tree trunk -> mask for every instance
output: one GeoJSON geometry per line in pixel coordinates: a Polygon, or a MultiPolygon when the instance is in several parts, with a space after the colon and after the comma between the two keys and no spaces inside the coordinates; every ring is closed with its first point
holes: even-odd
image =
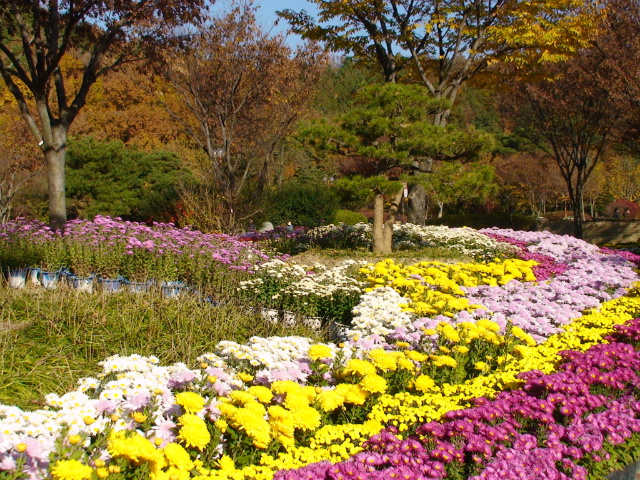
{"type": "Polygon", "coordinates": [[[388,254],[392,252],[393,226],[395,221],[395,217],[398,211],[398,207],[402,199],[404,188],[397,192],[390,207],[387,220],[384,222],[384,197],[381,193],[376,194],[374,201],[373,246],[373,252],[388,254]]]}
{"type": "Polygon", "coordinates": [[[437,202],[439,207],[438,218],[442,218],[443,217],[443,213],[444,203],[443,201],[439,201],[437,202]]]}
{"type": "MultiPolygon", "coordinates": [[[[424,225],[426,217],[427,201],[426,196],[426,192],[423,186],[418,184],[409,184],[409,199],[406,213],[408,218],[408,222],[419,225],[424,225]]],[[[412,172],[429,173],[433,171],[433,159],[429,157],[418,157],[412,164],[412,172]]]]}
{"type": "Polygon", "coordinates": [[[390,253],[391,249],[386,250],[384,230],[385,229],[384,218],[384,196],[380,193],[375,195],[374,204],[373,236],[373,251],[380,253],[390,253]]]}
{"type": "Polygon", "coordinates": [[[15,173],[8,173],[5,178],[4,174],[0,179],[0,225],[6,224],[10,220],[12,204],[12,201],[15,194],[15,173]]]}
{"type": "Polygon", "coordinates": [[[583,220],[582,216],[583,210],[583,198],[581,192],[577,192],[575,201],[573,207],[573,211],[574,217],[573,221],[574,225],[574,237],[579,239],[583,239],[583,220]]]}
{"type": "Polygon", "coordinates": [[[421,184],[416,184],[411,186],[408,197],[407,208],[407,222],[418,225],[424,225],[427,215],[427,198],[425,189],[421,184]]]}
{"type": "Polygon", "coordinates": [[[67,130],[60,126],[53,129],[54,145],[50,146],[45,145],[44,152],[47,168],[48,190],[49,221],[50,227],[54,230],[62,230],[67,220],[66,199],[65,171],[67,140],[67,130]]]}

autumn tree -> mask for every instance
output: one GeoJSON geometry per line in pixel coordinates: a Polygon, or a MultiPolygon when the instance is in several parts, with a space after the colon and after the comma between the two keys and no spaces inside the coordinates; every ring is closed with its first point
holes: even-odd
{"type": "Polygon", "coordinates": [[[167,112],[155,95],[158,90],[167,88],[158,75],[149,75],[149,65],[145,62],[121,65],[118,69],[100,77],[96,82],[87,100],[87,105],[80,113],[74,123],[73,134],[75,138],[88,136],[101,141],[117,140],[131,146],[135,146],[146,151],[173,148],[185,143],[185,139],[181,136],[179,126],[167,112]]]}
{"type": "MultiPolygon", "coordinates": [[[[558,60],[586,45],[588,34],[593,26],[592,16],[584,14],[581,0],[473,0],[462,2],[455,0],[311,0],[319,9],[317,21],[304,11],[296,12],[288,9],[277,13],[290,22],[294,31],[306,38],[324,41],[331,50],[351,53],[357,58],[378,66],[386,82],[395,82],[403,75],[412,81],[419,82],[434,99],[447,101],[450,106],[432,114],[433,125],[446,126],[453,106],[463,85],[493,64],[508,62],[519,65],[558,60]]],[[[424,192],[419,183],[414,183],[410,197],[410,221],[420,223],[419,219],[424,217],[424,192]]],[[[426,157],[416,164],[416,172],[430,172],[433,159],[426,157]]]]}
{"type": "Polygon", "coordinates": [[[31,0],[0,0],[0,72],[9,90],[18,103],[21,115],[44,155],[47,170],[50,224],[55,228],[62,228],[67,219],[65,189],[65,154],[69,129],[86,103],[90,89],[101,75],[126,63],[142,58],[157,48],[174,27],[196,20],[203,5],[203,0],[137,0],[125,2],[114,2],[99,0],[49,1],[31,0]],[[81,82],[72,89],[62,61],[73,53],[82,59],[81,82]]]}
{"type": "Polygon", "coordinates": [[[165,105],[207,157],[212,174],[215,193],[224,213],[222,227],[233,231],[239,209],[244,204],[243,191],[252,180],[254,197],[273,182],[275,175],[274,157],[285,136],[290,132],[311,98],[325,62],[325,55],[318,49],[308,45],[301,46],[294,52],[286,45],[283,37],[264,32],[256,23],[255,8],[245,2],[232,5],[231,10],[213,18],[195,34],[186,39],[184,46],[167,59],[166,76],[178,93],[183,113],[177,112],[168,101],[165,105]]]}
{"type": "Polygon", "coordinates": [[[612,134],[613,138],[628,151],[634,154],[640,153],[640,108],[637,101],[640,96],[640,4],[635,0],[607,0],[599,18],[598,34],[592,41],[592,55],[597,56],[602,65],[596,78],[601,88],[607,92],[612,102],[612,107],[621,118],[612,134]]]}
{"type": "Polygon", "coordinates": [[[636,155],[632,155],[611,151],[601,166],[596,173],[600,179],[600,183],[604,185],[604,189],[612,196],[617,199],[623,199],[636,202],[640,199],[640,158],[636,155]]]}
{"type": "MultiPolygon", "coordinates": [[[[395,82],[400,72],[411,66],[414,73],[435,99],[444,99],[453,105],[461,86],[495,62],[504,61],[516,63],[557,60],[587,44],[587,35],[593,27],[593,19],[579,8],[583,2],[572,0],[546,0],[534,2],[523,0],[474,0],[463,2],[452,0],[353,0],[343,1],[309,0],[319,7],[318,22],[305,12],[295,12],[288,9],[277,13],[290,22],[294,31],[306,38],[324,41],[331,50],[350,53],[356,57],[378,65],[386,82],[395,82]]],[[[435,113],[433,120],[435,125],[446,125],[450,109],[435,113]]]]}
{"type": "MultiPolygon", "coordinates": [[[[40,173],[43,167],[43,162],[35,145],[22,141],[29,133],[26,125],[17,118],[17,107],[8,94],[4,95],[0,104],[0,130],[5,133],[0,138],[0,225],[10,220],[17,195],[34,177],[40,173]]],[[[9,94],[6,90],[0,89],[1,93],[9,94]]]]}
{"type": "Polygon", "coordinates": [[[590,176],[603,156],[607,142],[619,116],[612,106],[611,96],[597,80],[605,66],[597,52],[588,50],[570,61],[548,67],[552,78],[529,84],[520,83],[514,90],[514,95],[508,99],[504,110],[515,123],[516,132],[554,159],[564,180],[574,216],[574,236],[582,238],[584,190],[590,176]]]}
{"type": "Polygon", "coordinates": [[[541,216],[547,212],[547,205],[552,204],[561,196],[566,189],[564,182],[553,159],[550,156],[523,152],[518,154],[511,154],[495,160],[495,170],[502,187],[511,192],[512,202],[518,208],[534,215],[541,216]]]}

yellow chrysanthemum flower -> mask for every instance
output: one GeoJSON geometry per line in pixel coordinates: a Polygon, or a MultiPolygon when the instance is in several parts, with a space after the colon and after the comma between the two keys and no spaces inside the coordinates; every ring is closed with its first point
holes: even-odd
{"type": "Polygon", "coordinates": [[[376,349],[368,352],[368,356],[371,358],[373,365],[378,368],[384,372],[391,371],[395,371],[397,367],[396,357],[391,353],[381,349],[376,349]]]}
{"type": "Polygon", "coordinates": [[[343,396],[345,403],[351,403],[357,405],[361,405],[365,402],[369,395],[368,392],[364,391],[360,386],[351,384],[346,384],[342,383],[337,385],[336,390],[339,394],[343,396]]]}
{"type": "Polygon", "coordinates": [[[441,334],[450,341],[454,343],[458,343],[460,341],[460,337],[458,331],[452,326],[450,324],[442,323],[440,327],[441,334]]]}
{"type": "Polygon", "coordinates": [[[325,412],[330,412],[335,410],[343,405],[345,400],[343,395],[339,391],[335,390],[324,390],[317,394],[316,399],[321,409],[325,412]]]}
{"type": "Polygon", "coordinates": [[[301,392],[288,392],[284,401],[284,405],[291,410],[295,410],[309,406],[310,402],[308,397],[301,392]]]}
{"type": "Polygon", "coordinates": [[[164,465],[164,455],[156,447],[153,442],[136,432],[132,436],[124,431],[113,431],[109,437],[107,447],[108,451],[112,457],[120,457],[125,458],[135,463],[147,462],[153,464],[164,465]]]}
{"type": "Polygon", "coordinates": [[[416,369],[415,365],[412,361],[407,358],[397,358],[398,366],[401,369],[408,370],[412,371],[416,369]]]}
{"type": "Polygon", "coordinates": [[[164,454],[167,460],[167,462],[170,466],[174,466],[178,468],[183,470],[188,471],[194,468],[194,464],[190,457],[189,453],[180,445],[176,443],[170,443],[165,446],[164,450],[164,454]]]}
{"type": "Polygon", "coordinates": [[[419,362],[423,362],[429,358],[426,354],[413,350],[409,350],[404,352],[407,357],[411,360],[419,362]]]}
{"type": "Polygon", "coordinates": [[[255,396],[256,399],[262,403],[266,404],[270,403],[273,397],[272,391],[268,387],[262,386],[253,386],[248,389],[249,393],[255,396]]]}
{"type": "Polygon", "coordinates": [[[293,420],[295,428],[296,428],[308,431],[313,431],[320,427],[321,423],[321,416],[319,412],[312,407],[308,406],[307,407],[297,408],[293,413],[293,420]]]}
{"type": "Polygon", "coordinates": [[[235,390],[231,392],[230,391],[229,396],[236,405],[245,405],[251,402],[254,402],[256,398],[253,394],[248,391],[240,390],[235,390]]]}
{"type": "Polygon", "coordinates": [[[496,333],[500,331],[500,327],[497,323],[492,321],[488,319],[481,319],[477,322],[477,326],[493,332],[496,333]]]}
{"type": "Polygon", "coordinates": [[[363,376],[369,374],[376,374],[376,367],[371,363],[367,361],[359,359],[350,359],[347,363],[343,370],[345,374],[358,374],[363,376]]]}
{"type": "Polygon", "coordinates": [[[434,364],[437,366],[447,366],[453,368],[457,367],[457,361],[451,357],[447,355],[441,355],[437,356],[434,356],[434,364]]]}
{"type": "Polygon", "coordinates": [[[181,392],[175,395],[177,404],[183,407],[187,413],[196,413],[200,411],[204,408],[206,401],[202,396],[194,392],[181,392]]]}
{"type": "Polygon", "coordinates": [[[513,326],[511,329],[511,334],[515,337],[525,342],[528,346],[533,347],[537,345],[536,341],[527,333],[518,326],[513,326]]]}
{"type": "Polygon", "coordinates": [[[92,472],[92,468],[83,464],[77,460],[58,460],[51,468],[51,475],[56,480],[87,480],[91,479],[92,472]]]}
{"type": "Polygon", "coordinates": [[[293,391],[294,392],[298,391],[302,388],[298,383],[288,380],[284,381],[276,381],[271,384],[271,389],[274,393],[282,395],[282,394],[286,394],[293,391]]]}
{"type": "Polygon", "coordinates": [[[317,344],[310,347],[308,351],[308,355],[311,360],[315,360],[331,358],[333,357],[333,351],[329,346],[325,345],[317,344]]]}
{"type": "Polygon", "coordinates": [[[219,459],[218,464],[219,468],[224,472],[228,473],[232,473],[236,470],[234,461],[232,458],[225,454],[219,459]]]}
{"type": "Polygon", "coordinates": [[[522,345],[515,345],[513,348],[514,351],[519,354],[521,358],[526,358],[530,353],[529,347],[522,345]]]}
{"type": "Polygon", "coordinates": [[[490,369],[490,365],[485,362],[479,361],[474,364],[474,368],[484,373],[488,372],[490,369]]]}
{"type": "Polygon", "coordinates": [[[434,380],[430,377],[426,375],[419,375],[414,382],[414,387],[421,392],[426,393],[432,390],[436,385],[434,380]]]}
{"type": "Polygon", "coordinates": [[[269,424],[271,428],[280,434],[289,437],[293,437],[294,433],[294,424],[292,412],[278,405],[270,406],[268,410],[269,416],[269,424]]]}
{"type": "Polygon", "coordinates": [[[375,374],[371,374],[369,375],[365,375],[359,383],[360,387],[364,390],[372,394],[380,393],[384,393],[387,389],[387,383],[386,379],[379,375],[375,374]]]}
{"type": "Polygon", "coordinates": [[[191,447],[202,450],[211,441],[211,437],[204,420],[196,415],[187,413],[181,416],[178,420],[180,427],[177,438],[182,441],[187,447],[191,447]]]}

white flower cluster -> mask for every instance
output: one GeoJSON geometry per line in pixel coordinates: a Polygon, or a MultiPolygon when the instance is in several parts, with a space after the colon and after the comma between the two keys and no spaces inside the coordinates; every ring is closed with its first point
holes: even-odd
{"type": "Polygon", "coordinates": [[[110,357],[99,363],[99,364],[103,369],[103,373],[101,374],[103,377],[111,373],[126,372],[135,372],[146,373],[152,371],[154,366],[158,365],[159,361],[157,357],[153,356],[147,357],[135,354],[134,355],[126,356],[115,355],[110,357]]]}
{"type": "Polygon", "coordinates": [[[289,294],[303,296],[314,294],[320,296],[330,296],[339,290],[356,292],[361,291],[362,285],[348,272],[352,267],[365,264],[366,262],[359,262],[352,260],[347,260],[338,266],[331,268],[318,264],[312,266],[277,260],[273,260],[256,267],[255,272],[256,278],[241,282],[238,289],[257,293],[261,292],[265,285],[275,282],[281,285],[278,295],[289,294]]]}
{"type": "Polygon", "coordinates": [[[380,340],[400,327],[404,327],[412,323],[413,317],[402,309],[410,302],[407,298],[403,297],[390,287],[380,287],[363,295],[360,302],[353,310],[354,317],[352,323],[353,328],[347,331],[348,338],[355,341],[380,337],[380,340]]]}
{"type": "Polygon", "coordinates": [[[422,226],[406,223],[408,224],[394,225],[394,243],[398,248],[413,249],[428,247],[440,247],[450,249],[478,260],[488,260],[503,256],[512,256],[516,249],[508,244],[497,241],[470,228],[451,228],[444,226],[422,226]]]}
{"type": "Polygon", "coordinates": [[[240,282],[239,290],[243,290],[253,292],[259,292],[261,288],[266,282],[265,280],[275,281],[284,285],[288,285],[297,279],[302,278],[307,274],[307,267],[293,263],[288,263],[279,259],[275,259],[255,267],[254,271],[256,278],[246,281],[240,282]]]}
{"type": "MultiPolygon", "coordinates": [[[[175,423],[168,419],[175,404],[174,389],[191,382],[200,385],[204,375],[201,371],[188,369],[183,363],[161,368],[156,357],[144,357],[137,355],[126,357],[117,355],[100,362],[104,370],[95,378],[84,378],[79,381],[77,389],[62,395],[50,394],[45,397],[47,408],[32,412],[25,412],[16,407],[0,406],[0,470],[11,469],[15,459],[9,453],[14,452],[17,444],[25,444],[30,458],[37,460],[38,464],[33,466],[35,478],[45,478],[49,455],[55,448],[55,444],[62,436],[81,435],[89,442],[92,436],[104,432],[108,428],[116,430],[131,430],[139,427],[134,414],[150,407],[152,412],[151,433],[167,442],[173,440],[175,423]],[[169,422],[169,428],[163,428],[169,422]]],[[[105,450],[101,455],[108,459],[108,454],[105,450]]]]}
{"type": "Polygon", "coordinates": [[[305,269],[306,275],[283,289],[282,293],[301,297],[312,296],[329,297],[340,291],[345,292],[361,292],[363,287],[362,283],[352,276],[349,271],[352,267],[357,266],[366,265],[365,261],[358,262],[353,260],[347,260],[341,264],[330,269],[322,265],[318,264],[312,267],[301,266],[305,269]]]}
{"type": "Polygon", "coordinates": [[[293,361],[304,357],[309,349],[311,340],[307,338],[298,336],[278,337],[266,337],[266,338],[254,336],[250,339],[248,344],[243,345],[232,341],[223,341],[218,343],[215,349],[217,355],[228,363],[234,365],[240,364],[246,362],[255,367],[265,367],[272,368],[276,367],[283,362],[293,361]]]}
{"type": "Polygon", "coordinates": [[[349,225],[341,224],[337,225],[331,224],[314,228],[308,231],[307,235],[312,242],[325,241],[330,241],[334,243],[358,247],[370,247],[372,243],[372,234],[371,225],[364,223],[360,223],[353,225],[349,225]]]}
{"type": "MultiPolygon", "coordinates": [[[[402,250],[411,250],[429,247],[438,247],[447,248],[478,260],[487,260],[502,256],[511,256],[515,250],[512,246],[495,240],[470,228],[451,228],[444,226],[423,226],[406,223],[408,224],[393,224],[393,247],[402,250]]],[[[308,234],[312,241],[331,240],[337,244],[341,243],[354,246],[369,247],[372,242],[372,225],[360,223],[352,226],[340,225],[331,225],[318,227],[309,231],[308,234]]]]}

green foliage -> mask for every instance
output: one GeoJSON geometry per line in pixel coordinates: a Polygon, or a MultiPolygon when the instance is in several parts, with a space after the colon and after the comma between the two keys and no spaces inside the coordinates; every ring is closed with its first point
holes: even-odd
{"type": "Polygon", "coordinates": [[[119,141],[107,142],[99,142],[90,138],[82,138],[70,142],[67,158],[67,190],[71,207],[76,209],[81,217],[92,218],[97,214],[122,217],[132,220],[145,220],[152,219],[158,221],[169,220],[178,196],[174,188],[180,183],[191,183],[195,178],[183,167],[179,158],[168,152],[159,152],[145,153],[125,145],[119,141]]]}
{"type": "Polygon", "coordinates": [[[455,215],[445,215],[441,218],[432,219],[425,221],[426,225],[444,225],[450,227],[462,227],[467,226],[475,229],[496,227],[503,228],[511,228],[517,230],[530,231],[535,229],[535,219],[533,216],[521,214],[510,214],[502,212],[494,212],[485,214],[471,213],[467,213],[455,215]]]}
{"type": "Polygon", "coordinates": [[[484,150],[495,148],[494,136],[471,127],[462,129],[452,125],[444,127],[433,125],[433,115],[449,108],[448,102],[429,97],[421,86],[389,83],[382,85],[372,85],[362,88],[357,94],[354,105],[346,114],[334,120],[317,121],[307,125],[298,132],[298,139],[319,157],[334,154],[368,158],[375,165],[373,174],[385,173],[396,166],[407,170],[419,158],[426,157],[443,160],[474,159],[484,150]]]}
{"type": "Polygon", "coordinates": [[[456,162],[443,162],[437,166],[432,173],[404,177],[404,181],[423,184],[430,200],[443,208],[445,204],[457,204],[461,206],[468,204],[481,204],[496,195],[499,189],[495,176],[495,172],[493,166],[485,164],[463,164],[456,162]]]}
{"type": "Polygon", "coordinates": [[[494,100],[495,97],[490,89],[483,89],[470,85],[466,85],[458,95],[449,121],[461,128],[467,125],[472,125],[476,128],[483,131],[489,132],[495,135],[501,135],[503,131],[502,126],[502,120],[494,100]]]}
{"type": "Polygon", "coordinates": [[[352,201],[366,203],[373,199],[377,193],[381,193],[385,196],[392,195],[397,192],[402,188],[402,182],[390,180],[383,175],[368,177],[358,175],[351,177],[345,177],[341,178],[336,181],[336,189],[342,199],[347,199],[352,201]]]}
{"type": "Polygon", "coordinates": [[[325,224],[333,218],[338,207],[338,200],[335,194],[321,182],[312,184],[293,181],[286,184],[270,197],[264,217],[275,225],[284,225],[290,221],[294,225],[311,227],[325,224]]]}
{"type": "Polygon", "coordinates": [[[328,67],[320,82],[319,89],[316,95],[314,106],[323,116],[334,116],[340,114],[353,105],[354,99],[357,92],[360,88],[371,84],[376,81],[375,76],[370,71],[350,57],[347,57],[341,60],[338,65],[328,67]]]}
{"type": "Polygon", "coordinates": [[[367,223],[367,218],[365,215],[358,212],[354,212],[349,210],[338,210],[334,216],[333,223],[336,224],[343,223],[349,225],[354,225],[358,223],[367,223]]]}

